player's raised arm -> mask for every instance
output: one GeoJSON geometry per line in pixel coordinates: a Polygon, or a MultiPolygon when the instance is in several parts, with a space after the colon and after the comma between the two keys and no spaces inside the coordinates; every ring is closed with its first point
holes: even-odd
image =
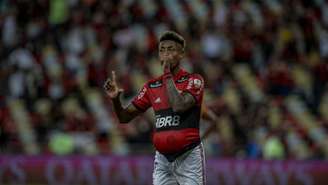
{"type": "Polygon", "coordinates": [[[141,113],[133,104],[129,104],[127,107],[123,107],[120,99],[120,95],[123,91],[123,89],[119,88],[118,84],[117,84],[115,71],[112,71],[112,75],[111,78],[108,78],[105,83],[104,86],[106,93],[111,99],[112,100],[115,112],[121,124],[122,123],[127,123],[137,116],[141,113]]]}
{"type": "Polygon", "coordinates": [[[194,98],[191,94],[184,92],[185,93],[180,93],[175,85],[170,69],[171,68],[170,63],[169,61],[163,61],[164,71],[164,79],[166,82],[167,92],[169,99],[170,104],[175,112],[182,112],[189,109],[189,108],[193,106],[196,102],[194,98]]]}

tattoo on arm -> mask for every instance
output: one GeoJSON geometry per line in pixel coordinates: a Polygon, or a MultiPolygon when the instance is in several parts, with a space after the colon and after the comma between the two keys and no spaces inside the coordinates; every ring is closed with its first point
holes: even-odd
{"type": "Polygon", "coordinates": [[[169,99],[169,102],[172,107],[174,111],[178,112],[182,112],[188,109],[193,106],[196,102],[196,101],[192,95],[188,93],[184,93],[180,94],[177,89],[172,78],[167,78],[166,81],[166,86],[169,99]]]}

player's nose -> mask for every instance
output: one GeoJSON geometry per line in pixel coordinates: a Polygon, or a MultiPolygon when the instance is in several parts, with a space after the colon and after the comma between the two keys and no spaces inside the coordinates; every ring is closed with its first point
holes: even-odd
{"type": "Polygon", "coordinates": [[[163,54],[164,57],[170,57],[171,53],[167,51],[166,50],[163,54]]]}

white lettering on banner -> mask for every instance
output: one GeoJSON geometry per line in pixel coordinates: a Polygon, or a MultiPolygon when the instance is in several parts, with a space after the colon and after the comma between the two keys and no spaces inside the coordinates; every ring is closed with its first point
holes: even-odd
{"type": "Polygon", "coordinates": [[[10,167],[11,171],[12,169],[13,174],[15,174],[15,177],[12,178],[12,182],[15,182],[13,183],[18,185],[21,184],[25,184],[25,180],[26,178],[25,173],[23,169],[24,168],[21,168],[19,164],[20,164],[19,160],[15,160],[17,161],[11,162],[10,167]]]}
{"type": "Polygon", "coordinates": [[[288,185],[290,181],[296,183],[299,185],[315,185],[312,178],[310,174],[306,172],[306,165],[285,165],[285,163],[273,163],[269,164],[265,163],[252,163],[252,165],[247,165],[247,163],[234,163],[222,161],[219,168],[213,163],[208,163],[207,168],[207,178],[208,184],[237,185],[288,185]]]}
{"type": "Polygon", "coordinates": [[[228,185],[234,185],[236,184],[236,180],[235,175],[231,175],[231,171],[232,172],[235,170],[233,169],[232,168],[231,164],[227,162],[223,162],[223,167],[226,167],[222,169],[221,168],[223,175],[223,180],[224,180],[223,182],[228,185]]]}
{"type": "Polygon", "coordinates": [[[276,173],[277,174],[278,184],[281,185],[288,185],[288,181],[290,168],[287,169],[289,170],[285,170],[284,171],[282,162],[278,162],[280,161],[277,162],[272,165],[272,169],[273,173],[276,173]]]}
{"type": "Polygon", "coordinates": [[[170,126],[178,126],[180,123],[180,116],[178,115],[174,115],[176,116],[171,117],[173,116],[158,117],[156,120],[156,128],[160,128],[170,126]]]}
{"type": "Polygon", "coordinates": [[[68,160],[51,160],[47,163],[46,167],[45,174],[47,178],[48,182],[48,184],[52,185],[56,185],[60,184],[61,185],[68,185],[72,184],[72,179],[74,171],[73,164],[68,160]],[[57,171],[60,171],[63,177],[60,180],[60,175],[58,175],[57,171]],[[56,170],[59,169],[61,170],[56,170]]]}
{"type": "MultiPolygon", "coordinates": [[[[123,184],[140,185],[152,185],[152,175],[153,163],[152,158],[144,157],[129,157],[125,158],[121,157],[78,157],[74,158],[58,157],[47,157],[34,159],[21,157],[0,158],[0,184],[13,185],[43,184],[46,185],[73,185],[77,184],[92,185],[119,185],[123,184]]],[[[209,160],[206,166],[207,181],[207,185],[270,185],[274,184],[281,185],[319,185],[324,184],[325,177],[325,173],[328,169],[328,162],[318,163],[298,162],[272,161],[268,162],[256,161],[222,160],[209,160]],[[318,179],[311,175],[318,175],[318,179]]],[[[172,116],[171,125],[174,119],[172,116]]]]}
{"type": "Polygon", "coordinates": [[[136,169],[135,170],[137,178],[136,185],[151,185],[152,183],[152,176],[147,173],[144,172],[152,172],[153,170],[153,163],[145,163],[144,161],[138,160],[137,160],[135,165],[136,169]]]}
{"type": "MultiPolygon", "coordinates": [[[[140,178],[141,175],[137,176],[133,175],[137,171],[144,173],[145,169],[141,166],[139,169],[137,165],[133,166],[131,162],[122,160],[118,161],[114,163],[109,160],[103,159],[105,160],[97,160],[97,163],[93,163],[92,160],[83,160],[78,168],[74,168],[74,163],[66,160],[64,161],[60,161],[54,160],[46,165],[48,170],[46,176],[48,180],[48,184],[58,184],[62,185],[75,184],[81,184],[92,185],[96,184],[105,185],[109,184],[114,185],[129,184],[133,184],[137,185],[136,179],[140,180],[139,181],[139,185],[150,185],[151,183],[150,178],[147,176],[141,179],[140,178]],[[58,173],[55,172],[61,167],[65,169],[62,173],[68,172],[71,174],[65,176],[62,180],[58,180],[58,173]],[[96,175],[96,170],[95,166],[99,166],[100,174],[96,175]]],[[[148,171],[151,172],[151,164],[148,171]]],[[[144,175],[148,175],[147,173],[144,175]]]]}
{"type": "Polygon", "coordinates": [[[110,184],[113,185],[117,185],[128,184],[126,185],[134,184],[134,178],[131,171],[132,171],[132,168],[128,162],[123,160],[124,161],[121,161],[120,165],[118,165],[116,170],[114,171],[116,172],[112,171],[112,174],[114,175],[111,176],[113,181],[110,182],[114,182],[110,184]]]}
{"type": "Polygon", "coordinates": [[[297,180],[301,183],[305,185],[313,185],[313,180],[310,175],[306,172],[306,165],[298,165],[293,168],[294,169],[296,169],[296,173],[295,176],[297,180]]]}
{"type": "Polygon", "coordinates": [[[6,184],[17,185],[22,185],[26,184],[26,175],[24,170],[21,166],[22,161],[18,159],[14,159],[9,161],[4,165],[0,165],[0,184],[4,184],[1,182],[6,182],[4,181],[8,180],[10,181],[6,184]],[[7,178],[7,179],[5,178],[6,176],[7,178]]]}
{"type": "Polygon", "coordinates": [[[235,168],[237,178],[241,185],[252,185],[251,179],[252,180],[256,174],[256,170],[254,170],[254,167],[256,166],[251,166],[247,169],[246,170],[246,165],[244,165],[240,163],[236,164],[236,170],[235,168]],[[246,172],[247,170],[247,174],[246,172]]]}
{"type": "Polygon", "coordinates": [[[273,174],[271,173],[270,172],[269,166],[268,165],[264,163],[265,164],[260,165],[259,171],[258,169],[257,172],[258,173],[255,179],[255,181],[254,185],[275,185],[274,180],[273,174]]]}
{"type": "Polygon", "coordinates": [[[81,166],[78,171],[77,169],[78,176],[76,184],[98,184],[97,182],[97,178],[94,172],[92,164],[90,160],[84,160],[82,161],[81,162],[81,166]]]}
{"type": "Polygon", "coordinates": [[[108,173],[109,173],[110,168],[111,164],[111,160],[104,158],[106,159],[97,160],[98,165],[99,163],[100,170],[99,168],[100,172],[100,185],[106,185],[110,184],[110,181],[108,173]]]}
{"type": "Polygon", "coordinates": [[[207,169],[206,174],[207,184],[216,185],[214,184],[223,185],[236,185],[235,180],[235,175],[234,177],[232,166],[227,162],[223,161],[221,162],[220,163],[220,167],[218,167],[215,165],[207,165],[206,167],[207,169]]]}

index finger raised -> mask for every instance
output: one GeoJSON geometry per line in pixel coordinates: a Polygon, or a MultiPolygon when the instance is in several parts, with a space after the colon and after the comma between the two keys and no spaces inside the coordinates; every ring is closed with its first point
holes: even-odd
{"type": "Polygon", "coordinates": [[[116,75],[115,71],[112,71],[112,80],[115,84],[116,82],[116,75]]]}

